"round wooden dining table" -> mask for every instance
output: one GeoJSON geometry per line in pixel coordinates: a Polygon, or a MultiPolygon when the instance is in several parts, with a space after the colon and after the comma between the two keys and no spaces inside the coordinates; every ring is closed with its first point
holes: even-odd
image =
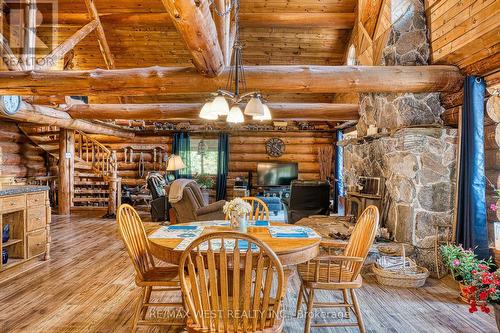
{"type": "MultiPolygon", "coordinates": [[[[279,258],[283,266],[288,266],[295,265],[306,262],[314,258],[318,255],[319,251],[320,238],[273,238],[270,233],[268,227],[254,226],[249,226],[247,233],[259,239],[268,245],[276,254],[279,258]]],[[[183,239],[177,238],[153,238],[149,237],[149,241],[151,253],[157,258],[167,263],[175,264],[179,264],[182,250],[176,250],[176,248],[183,239]]],[[[227,226],[213,225],[221,221],[207,221],[203,222],[184,223],[183,226],[191,225],[202,226],[204,227],[202,235],[213,232],[226,231],[235,231],[231,227],[227,226]]],[[[154,228],[148,228],[148,234],[151,235],[162,226],[158,226],[154,228]]],[[[288,224],[271,222],[270,226],[284,226],[291,227],[288,224]]]]}

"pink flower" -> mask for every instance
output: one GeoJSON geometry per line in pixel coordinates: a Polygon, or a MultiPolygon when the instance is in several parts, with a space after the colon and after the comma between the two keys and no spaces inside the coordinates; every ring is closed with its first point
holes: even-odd
{"type": "Polygon", "coordinates": [[[460,265],[460,261],[457,259],[456,258],[453,262],[453,266],[457,267],[458,266],[460,265]]]}
{"type": "Polygon", "coordinates": [[[489,208],[490,208],[491,211],[496,211],[497,209],[497,207],[495,203],[492,203],[489,208]]]}
{"type": "Polygon", "coordinates": [[[487,266],[483,264],[479,264],[478,267],[479,269],[484,271],[488,269],[488,266],[487,266]]]}

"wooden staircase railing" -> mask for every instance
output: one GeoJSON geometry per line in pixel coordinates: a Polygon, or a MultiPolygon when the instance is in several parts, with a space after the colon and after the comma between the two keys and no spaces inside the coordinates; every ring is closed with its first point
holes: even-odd
{"type": "Polygon", "coordinates": [[[112,153],[109,149],[99,142],[81,131],[75,130],[75,157],[86,162],[91,164],[94,172],[103,176],[106,177],[117,167],[112,163],[117,163],[112,160],[112,153]]]}

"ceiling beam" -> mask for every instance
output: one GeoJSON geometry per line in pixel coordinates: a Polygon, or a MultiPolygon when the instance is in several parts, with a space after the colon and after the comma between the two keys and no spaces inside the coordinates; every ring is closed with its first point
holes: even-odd
{"type": "MultiPolygon", "coordinates": [[[[154,120],[162,121],[165,120],[188,120],[197,119],[203,103],[158,103],[156,104],[75,104],[66,110],[72,118],[79,119],[98,119],[102,120],[111,119],[154,120]]],[[[274,120],[307,120],[312,121],[316,120],[321,121],[326,120],[339,121],[357,120],[359,117],[357,104],[306,103],[267,103],[270,109],[274,120]]]]}
{"type": "MultiPolygon", "coordinates": [[[[230,66],[232,45],[230,45],[231,21],[231,11],[226,15],[219,15],[214,11],[213,17],[216,25],[219,44],[223,54],[224,66],[230,66]]],[[[231,5],[231,1],[225,0],[215,0],[214,4],[216,9],[220,13],[225,13],[231,5]]]]}
{"type": "Polygon", "coordinates": [[[69,129],[79,130],[86,133],[90,133],[112,135],[120,137],[131,138],[135,136],[133,132],[120,129],[114,127],[78,119],[73,119],[68,113],[44,106],[33,105],[23,102],[19,110],[16,114],[8,116],[4,114],[0,114],[1,117],[21,122],[26,122],[44,125],[51,125],[69,129]]]}
{"type": "Polygon", "coordinates": [[[16,55],[15,55],[10,47],[8,40],[5,37],[1,32],[0,35],[0,43],[2,58],[4,63],[10,71],[21,71],[25,68],[22,67],[20,62],[16,55]]]}
{"type": "Polygon", "coordinates": [[[36,46],[36,24],[37,6],[35,0],[27,0],[24,7],[25,14],[24,37],[23,57],[24,70],[31,70],[35,68],[36,60],[36,56],[35,52],[36,46]]]}
{"type": "Polygon", "coordinates": [[[161,0],[165,8],[169,14],[174,25],[184,41],[188,50],[191,54],[193,63],[200,73],[209,77],[214,77],[220,74],[224,68],[224,61],[223,54],[218,39],[216,27],[211,15],[208,1],[176,0],[161,0]]]}
{"type": "Polygon", "coordinates": [[[106,38],[99,14],[96,8],[93,0],[85,0],[86,5],[90,19],[90,20],[94,20],[98,23],[95,31],[97,36],[100,49],[108,69],[114,69],[115,65],[114,58],[112,54],[108,43],[106,38]]]}
{"type": "MultiPolygon", "coordinates": [[[[456,92],[462,87],[463,77],[457,67],[441,65],[419,66],[326,66],[287,65],[283,66],[245,66],[246,84],[248,90],[260,90],[263,94],[270,93],[332,93],[391,92],[395,93],[414,92],[456,92]]],[[[208,94],[226,85],[226,74],[213,78],[200,76],[194,68],[186,67],[151,67],[145,68],[110,70],[47,71],[0,72],[0,95],[79,95],[138,96],[187,93],[208,94]]]]}
{"type": "Polygon", "coordinates": [[[239,15],[242,27],[276,27],[285,28],[322,27],[336,29],[353,29],[355,18],[355,13],[278,13],[240,13],[239,15]]]}
{"type": "MultiPolygon", "coordinates": [[[[317,28],[346,29],[352,29],[355,21],[355,13],[282,13],[240,13],[239,16],[240,27],[245,28],[274,27],[277,28],[302,28],[306,27],[317,28]]],[[[169,13],[114,13],[112,14],[100,14],[101,21],[105,24],[124,26],[173,26],[169,13]]],[[[81,25],[88,21],[87,15],[76,13],[59,13],[58,20],[60,24],[81,25]]]]}
{"type": "Polygon", "coordinates": [[[97,20],[93,20],[87,24],[80,29],[78,31],[55,48],[53,49],[51,53],[38,62],[37,69],[42,70],[52,68],[57,65],[57,62],[68,52],[76,46],[76,45],[93,31],[96,29],[99,24],[97,20]]]}

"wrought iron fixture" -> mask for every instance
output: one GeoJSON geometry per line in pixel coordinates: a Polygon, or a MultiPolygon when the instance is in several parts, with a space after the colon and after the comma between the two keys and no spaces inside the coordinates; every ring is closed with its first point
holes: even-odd
{"type": "MultiPolygon", "coordinates": [[[[204,104],[199,114],[200,118],[208,120],[216,120],[221,116],[226,116],[226,122],[231,123],[243,123],[245,119],[244,115],[252,116],[254,120],[259,120],[263,121],[272,119],[270,109],[265,103],[260,91],[253,91],[247,92],[243,62],[242,57],[242,50],[243,46],[240,40],[239,21],[239,1],[235,0],[232,4],[232,9],[234,9],[235,37],[235,41],[232,50],[232,63],[226,86],[226,89],[220,89],[216,92],[211,94],[212,98],[204,104]],[[243,113],[241,109],[240,104],[247,102],[243,113]]],[[[230,15],[231,10],[227,10],[223,12],[215,11],[216,15],[223,16],[230,15]]]]}

